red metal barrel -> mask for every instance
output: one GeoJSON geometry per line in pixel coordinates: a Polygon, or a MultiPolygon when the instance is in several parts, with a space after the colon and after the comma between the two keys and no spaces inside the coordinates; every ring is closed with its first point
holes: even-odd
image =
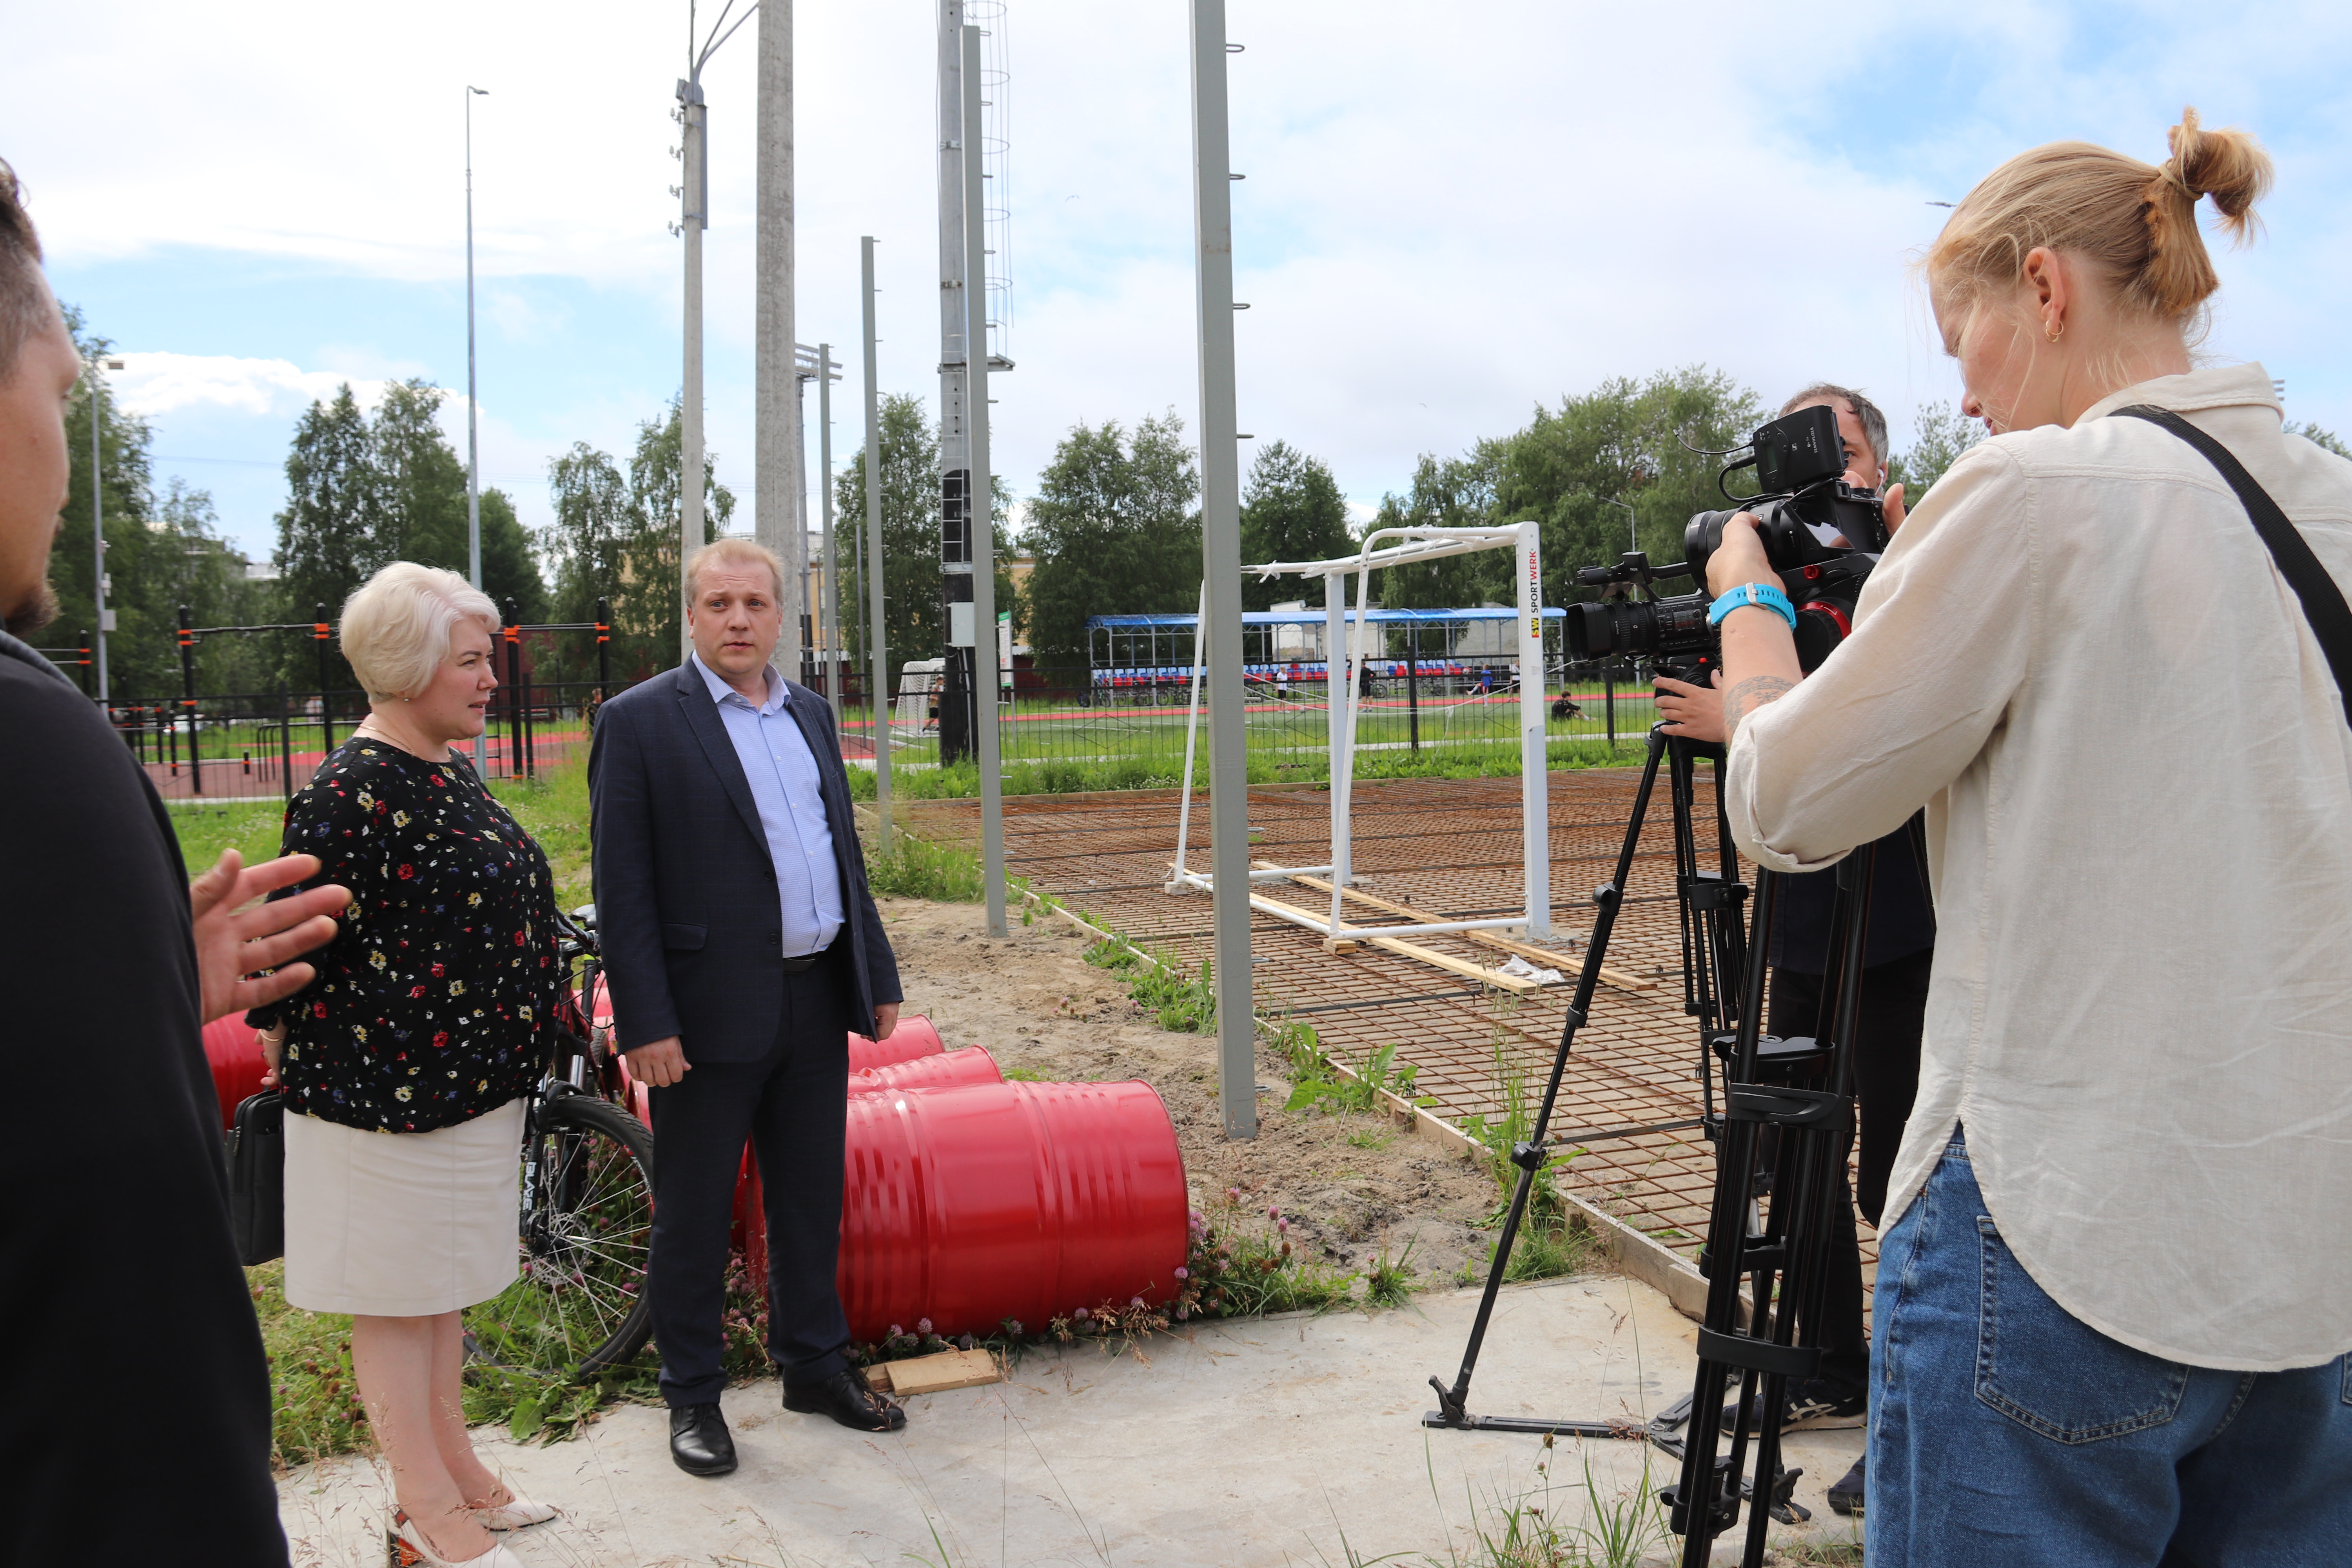
{"type": "Polygon", "coordinates": [[[241,1013],[232,1013],[205,1026],[201,1037],[218,1100],[225,1131],[231,1126],[236,1106],[260,1089],[265,1062],[253,1028],[247,1025],[241,1013]]]}
{"type": "Polygon", "coordinates": [[[940,1053],[946,1049],[939,1033],[926,1016],[916,1015],[901,1017],[888,1040],[877,1042],[856,1032],[849,1036],[849,1058],[851,1073],[940,1053]]]}
{"type": "MultiPolygon", "coordinates": [[[[878,1042],[853,1031],[847,1037],[851,1073],[945,1051],[943,1041],[927,1016],[902,1016],[888,1041],[878,1042]]],[[[614,1019],[604,973],[599,972],[592,1007],[585,1009],[594,1026],[610,1028],[614,1019]]]]}
{"type": "Polygon", "coordinates": [[[971,1047],[850,1073],[847,1090],[851,1095],[881,1092],[900,1089],[956,1087],[969,1084],[1002,1082],[1003,1075],[992,1055],[982,1047],[971,1047]]]}
{"type": "Polygon", "coordinates": [[[1172,1298],[1187,1252],[1189,1207],[1183,1165],[1169,1113],[1149,1083],[1008,1082],[849,1097],[845,1198],[837,1284],[853,1335],[867,1342],[928,1317],[939,1333],[992,1332],[1008,1317],[1038,1332],[1054,1315],[1140,1296],[1153,1305],[1172,1298]]]}

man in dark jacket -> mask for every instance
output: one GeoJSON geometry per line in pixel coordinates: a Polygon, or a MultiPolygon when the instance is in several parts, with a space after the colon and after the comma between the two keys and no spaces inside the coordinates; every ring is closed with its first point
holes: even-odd
{"type": "Polygon", "coordinates": [[[0,1510],[0,1563],[143,1566],[165,1562],[261,1568],[289,1561],[270,1473],[271,1410],[268,1363],[230,1231],[219,1108],[199,1037],[203,1021],[289,994],[311,978],[307,963],[257,981],[244,976],[326,942],[349,893],[331,885],[239,913],[252,898],[317,873],[309,855],[242,870],[234,851],[190,889],[172,826],[151,784],[91,703],[17,635],[37,631],[56,611],[46,573],[71,477],[63,418],[81,363],[41,275],[37,245],[6,163],[0,163],[0,972],[10,978],[0,1065],[11,1083],[44,1086],[0,1137],[0,1184],[16,1198],[0,1209],[0,1341],[16,1349],[0,1413],[0,1468],[10,1502],[0,1510]],[[163,1444],[155,1463],[131,1462],[125,1437],[163,1444]]]}
{"type": "Polygon", "coordinates": [[[635,1077],[652,1086],[656,1196],[649,1288],[675,1462],[693,1475],[722,1476],[736,1468],[732,1439],[720,1412],[723,1285],[734,1190],[747,1135],[762,1174],[769,1246],[770,1353],[782,1370],[784,1406],[869,1432],[898,1429],[904,1412],[867,1390],[845,1360],[849,1334],[835,1283],[842,1197],[848,1032],[892,1033],[901,996],[894,959],[868,889],[831,710],[823,698],[769,668],[782,626],[781,566],[772,553],[745,539],[712,543],[689,563],[691,658],[606,702],[595,728],[589,768],[597,913],[618,1038],[635,1077]]]}

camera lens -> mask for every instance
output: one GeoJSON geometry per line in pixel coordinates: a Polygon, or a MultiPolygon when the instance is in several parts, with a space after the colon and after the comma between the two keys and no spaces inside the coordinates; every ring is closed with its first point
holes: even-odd
{"type": "Polygon", "coordinates": [[[1566,606],[1565,632],[1569,648],[1573,658],[1583,661],[1612,657],[1622,650],[1614,613],[1625,607],[1612,603],[1574,603],[1566,606]]]}

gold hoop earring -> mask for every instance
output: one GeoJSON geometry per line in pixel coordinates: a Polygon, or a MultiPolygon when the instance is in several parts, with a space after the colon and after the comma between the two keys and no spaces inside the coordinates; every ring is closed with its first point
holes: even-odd
{"type": "Polygon", "coordinates": [[[2053,343],[2059,341],[2064,330],[2063,322],[2054,322],[2045,325],[2045,331],[2048,341],[2053,343]]]}

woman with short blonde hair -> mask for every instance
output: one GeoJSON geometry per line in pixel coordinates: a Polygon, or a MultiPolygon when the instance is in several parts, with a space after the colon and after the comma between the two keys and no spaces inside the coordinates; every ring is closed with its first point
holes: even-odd
{"type": "Polygon", "coordinates": [[[2352,1530],[2352,1251],[2330,1243],[2352,1205],[2352,752],[2342,677],[2320,635],[2352,574],[2352,464],[2284,429],[2278,395],[2260,363],[2197,366],[2189,353],[2219,281],[2196,220],[2203,199],[2242,237],[2272,170],[2251,135],[2206,129],[2186,112],[2159,165],[2079,142],[2034,148],[1993,171],[1955,209],[1925,267],[1937,321],[1990,438],[1960,457],[1910,513],[1858,602],[1851,639],[1801,683],[1782,588],[1752,527],[1730,527],[1706,574],[1722,631],[1729,743],[1725,807],[1741,847],[1774,871],[1814,870],[1888,833],[1925,803],[1938,926],[1915,1107],[1891,1177],[1875,1293],[1865,1521],[1872,1568],[2142,1568],[2344,1562],[2352,1530]]]}
{"type": "Polygon", "coordinates": [[[343,606],[340,646],[371,698],[371,713],[288,805],[284,843],[321,858],[320,878],[352,889],[339,936],[318,956],[314,982],[283,1004],[250,1015],[286,1102],[286,1298],[298,1308],[352,1314],[354,1373],[399,1503],[390,1529],[396,1562],[520,1568],[492,1532],[542,1521],[554,1511],[514,1494],[475,1455],[461,1410],[462,1310],[499,1294],[518,1275],[517,1208],[523,1097],[540,1068],[561,983],[551,868],[539,848],[451,746],[480,735],[496,680],[492,654],[500,620],[490,600],[453,573],[403,562],[382,568],[343,606]]]}

